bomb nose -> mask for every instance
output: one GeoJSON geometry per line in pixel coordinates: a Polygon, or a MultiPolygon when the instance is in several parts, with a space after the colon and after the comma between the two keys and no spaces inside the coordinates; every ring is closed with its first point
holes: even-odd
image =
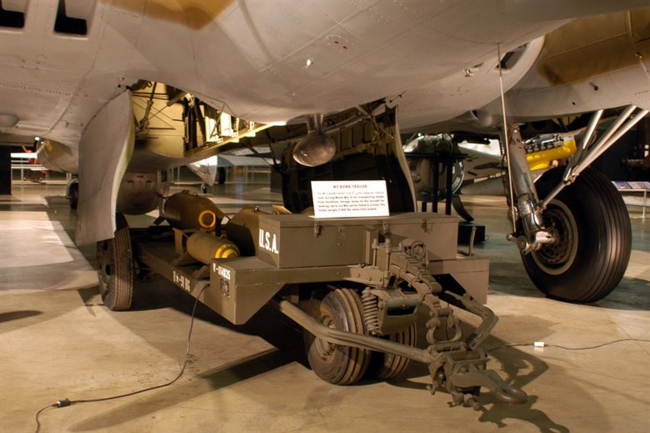
{"type": "Polygon", "coordinates": [[[296,145],[293,150],[293,157],[295,161],[304,166],[313,167],[324,164],[332,160],[336,152],[336,145],[333,139],[326,134],[321,130],[314,130],[301,139],[296,145]]]}

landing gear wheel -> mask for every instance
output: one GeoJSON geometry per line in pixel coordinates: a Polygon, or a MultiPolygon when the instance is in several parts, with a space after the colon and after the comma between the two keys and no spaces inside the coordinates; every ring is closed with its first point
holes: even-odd
{"type": "MultiPolygon", "coordinates": [[[[317,338],[306,331],[304,337],[305,346],[309,363],[316,375],[329,383],[340,385],[349,385],[358,381],[365,374],[370,358],[370,354],[368,350],[332,344],[317,338]]],[[[318,321],[328,327],[358,334],[365,334],[365,328],[362,313],[361,301],[355,290],[337,288],[328,292],[318,293],[311,299],[307,308],[307,312],[318,321]]]]}
{"type": "Polygon", "coordinates": [[[97,243],[97,256],[100,294],[105,305],[112,311],[122,311],[130,309],[132,300],[133,288],[133,261],[131,243],[128,225],[123,215],[119,214],[116,217],[117,228],[114,238],[97,243]]]}
{"type": "MultiPolygon", "coordinates": [[[[549,297],[569,302],[586,303],[598,301],[608,295],[620,283],[628,264],[631,251],[631,226],[628,211],[620,195],[604,175],[593,169],[586,169],[572,185],[566,187],[549,205],[543,214],[544,224],[551,231],[558,241],[522,257],[527,272],[534,284],[549,297]]],[[[546,173],[536,184],[539,197],[544,198],[560,181],[564,170],[556,169],[546,173]]]]}
{"type": "MultiPolygon", "coordinates": [[[[372,352],[370,362],[367,373],[367,377],[382,380],[389,380],[397,377],[404,373],[410,364],[411,360],[397,355],[380,352],[372,352]]],[[[402,331],[385,337],[385,339],[411,347],[416,347],[417,339],[417,329],[415,323],[402,331]]]]}
{"type": "Polygon", "coordinates": [[[69,191],[69,205],[72,210],[76,210],[78,206],[79,192],[79,184],[77,182],[70,184],[69,191]]]}
{"type": "Polygon", "coordinates": [[[201,193],[206,194],[207,194],[208,190],[208,186],[207,185],[203,183],[200,188],[201,192],[201,193]]]}

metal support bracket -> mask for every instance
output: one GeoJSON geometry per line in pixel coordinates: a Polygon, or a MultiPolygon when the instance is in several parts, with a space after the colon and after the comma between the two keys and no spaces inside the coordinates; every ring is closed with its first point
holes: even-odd
{"type": "Polygon", "coordinates": [[[631,105],[627,107],[601,137],[595,143],[590,144],[594,131],[602,115],[602,110],[594,112],[588,126],[584,137],[577,151],[568,163],[561,183],[555,187],[541,203],[540,208],[545,209],[556,196],[567,186],[573,183],[582,172],[593,162],[598,158],[626,133],[648,114],[649,110],[641,109],[635,113],[637,106],[631,105]]]}

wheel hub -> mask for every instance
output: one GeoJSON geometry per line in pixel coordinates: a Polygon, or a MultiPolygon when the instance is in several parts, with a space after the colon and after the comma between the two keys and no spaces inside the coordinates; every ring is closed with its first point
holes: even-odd
{"type": "Polygon", "coordinates": [[[548,210],[544,215],[545,225],[550,228],[550,232],[555,237],[555,242],[543,246],[539,251],[540,258],[546,263],[553,265],[564,263],[569,259],[573,242],[573,236],[567,216],[557,208],[553,208],[548,210]]]}
{"type": "MultiPolygon", "coordinates": [[[[114,261],[112,256],[113,252],[111,246],[111,241],[102,241],[98,246],[97,253],[97,257],[99,273],[99,277],[104,286],[108,286],[112,273],[112,269],[114,265],[114,261]]],[[[104,289],[101,284],[99,288],[104,289]]]]}
{"type": "Polygon", "coordinates": [[[554,200],[543,214],[544,224],[555,240],[551,243],[545,244],[538,250],[533,252],[533,257],[537,264],[550,274],[560,274],[570,267],[576,256],[578,244],[578,236],[577,225],[574,217],[570,210],[561,202],[554,200]]]}

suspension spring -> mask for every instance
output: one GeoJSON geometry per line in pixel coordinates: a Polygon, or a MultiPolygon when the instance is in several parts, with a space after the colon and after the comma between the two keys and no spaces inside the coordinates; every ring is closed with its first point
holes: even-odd
{"type": "Polygon", "coordinates": [[[364,321],[368,334],[373,335],[379,334],[380,326],[379,327],[378,308],[378,298],[371,293],[369,289],[365,289],[363,292],[361,297],[364,321]]]}

